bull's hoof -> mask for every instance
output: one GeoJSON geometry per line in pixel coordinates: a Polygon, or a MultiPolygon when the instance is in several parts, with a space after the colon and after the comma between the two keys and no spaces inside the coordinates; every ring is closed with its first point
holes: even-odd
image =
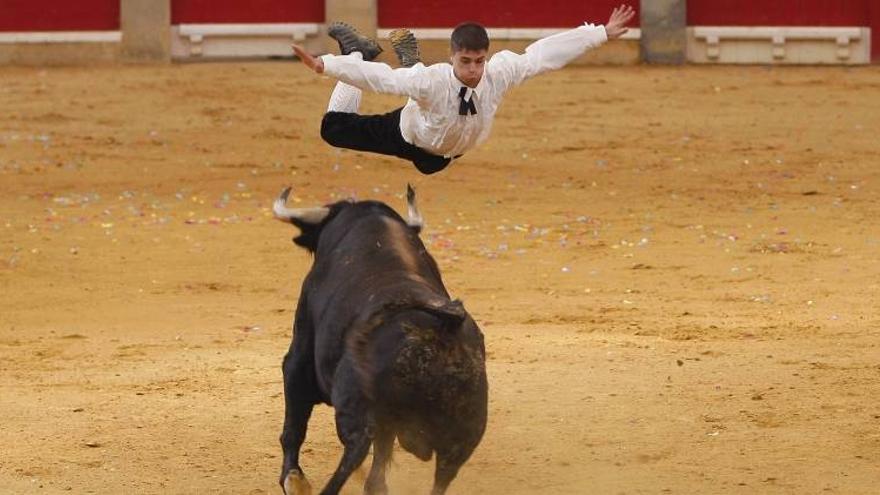
{"type": "Polygon", "coordinates": [[[311,486],[302,472],[295,470],[291,470],[285,478],[282,485],[285,495],[311,495],[312,491],[311,486]]]}

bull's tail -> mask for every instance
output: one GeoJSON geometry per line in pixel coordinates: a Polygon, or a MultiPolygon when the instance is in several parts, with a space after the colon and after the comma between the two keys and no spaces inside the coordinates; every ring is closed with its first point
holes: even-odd
{"type": "Polygon", "coordinates": [[[423,309],[443,319],[447,326],[446,328],[457,328],[463,322],[467,315],[462,302],[459,300],[448,300],[437,304],[421,306],[419,309],[423,309]]]}

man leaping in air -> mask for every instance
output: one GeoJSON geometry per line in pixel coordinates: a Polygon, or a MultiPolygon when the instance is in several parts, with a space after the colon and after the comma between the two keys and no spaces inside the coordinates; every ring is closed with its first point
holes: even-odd
{"type": "Polygon", "coordinates": [[[587,51],[624,34],[635,13],[631,6],[621,5],[613,10],[605,26],[588,24],[538,40],[527,47],[523,55],[505,50],[488,57],[489,39],[485,27],[470,21],[459,25],[452,32],[450,63],[440,63],[427,66],[421,63],[416,39],[409,30],[399,29],[390,34],[391,43],[403,68],[393,69],[385,63],[371,62],[382,50],[376,42],[360,34],[347,24],[334,22],[327,31],[339,44],[342,55],[324,55],[316,59],[295,43],[292,49],[309,69],[338,79],[322,122],[321,135],[326,142],[337,147],[396,156],[411,161],[423,174],[431,174],[446,168],[449,162],[488,139],[497,109],[508,90],[541,73],[561,68],[587,51]],[[357,114],[362,90],[409,97],[404,106],[389,113],[377,115],[357,114]]]}

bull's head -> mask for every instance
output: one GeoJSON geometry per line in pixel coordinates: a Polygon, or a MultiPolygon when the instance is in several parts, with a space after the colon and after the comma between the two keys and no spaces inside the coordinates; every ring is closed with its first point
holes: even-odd
{"type": "MultiPolygon", "coordinates": [[[[293,239],[295,243],[310,250],[314,251],[320,231],[324,224],[335,215],[346,205],[351,205],[350,201],[339,202],[328,206],[305,208],[288,208],[286,204],[291,191],[291,187],[286,187],[272,205],[275,218],[285,222],[291,223],[301,230],[301,235],[293,239]]],[[[416,204],[415,192],[411,185],[407,184],[407,213],[406,224],[418,234],[424,225],[423,218],[416,204]]]]}
{"type": "Polygon", "coordinates": [[[276,219],[291,223],[300,229],[301,234],[293,239],[294,243],[309,250],[314,253],[321,228],[331,212],[331,207],[326,207],[298,208],[294,209],[286,207],[286,202],[291,191],[291,187],[286,187],[273,204],[273,212],[276,219]]]}

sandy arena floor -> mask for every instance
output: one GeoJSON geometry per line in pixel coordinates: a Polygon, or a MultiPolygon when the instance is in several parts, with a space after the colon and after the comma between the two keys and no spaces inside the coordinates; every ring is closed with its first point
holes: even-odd
{"type": "MultiPolygon", "coordinates": [[[[293,307],[311,258],[289,242],[296,229],[270,219],[271,200],[288,183],[302,206],[353,196],[383,200],[402,211],[405,183],[415,183],[428,226],[423,237],[444,271],[448,288],[465,302],[487,335],[491,392],[489,428],[480,447],[453,485],[452,494],[877,493],[880,475],[880,68],[574,68],[543,76],[509,94],[489,142],[439,175],[425,178],[399,160],[334,150],[319,140],[318,126],[332,83],[291,62],[53,69],[0,68],[0,493],[277,494],[282,408],[280,361],[288,346],[293,307]]],[[[329,407],[314,414],[302,461],[313,484],[322,486],[340,455],[329,407]]],[[[433,467],[399,451],[389,477],[393,493],[427,493],[433,467]]],[[[400,99],[368,95],[363,110],[376,113],[400,103],[400,99]]],[[[344,493],[361,493],[361,479],[352,479],[344,493]]]]}

